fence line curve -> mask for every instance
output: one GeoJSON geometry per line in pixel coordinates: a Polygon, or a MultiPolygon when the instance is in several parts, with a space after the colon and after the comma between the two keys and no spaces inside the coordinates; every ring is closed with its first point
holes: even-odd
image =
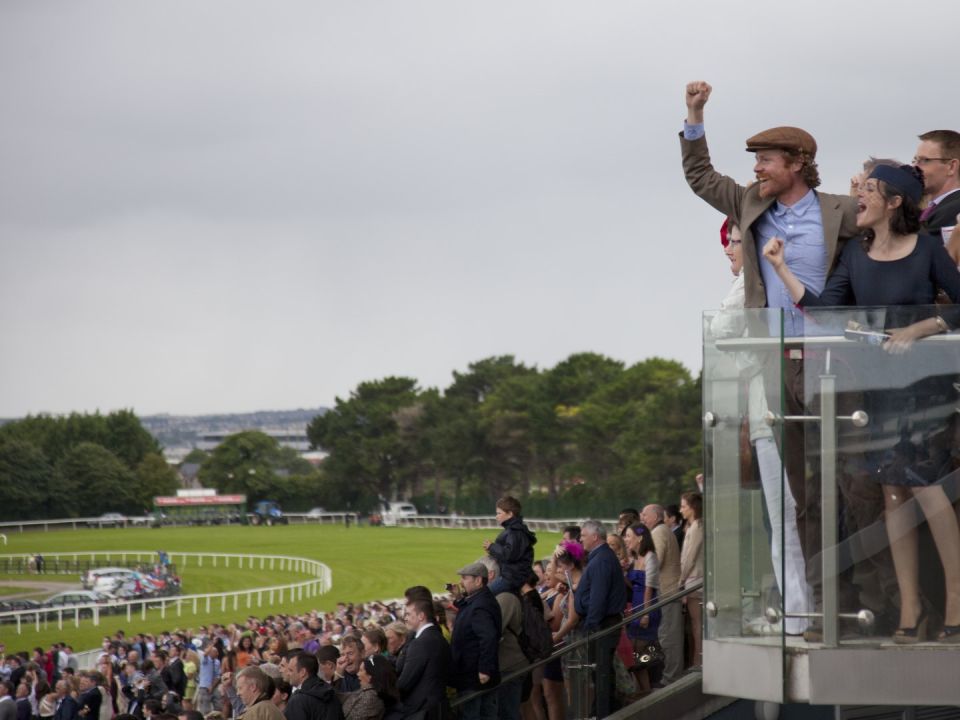
{"type": "MultiPolygon", "coordinates": [[[[262,608],[266,597],[268,605],[289,601],[298,601],[324,594],[332,588],[332,572],[326,564],[313,559],[282,555],[171,551],[167,553],[173,563],[180,557],[179,568],[187,567],[192,559],[197,567],[203,567],[205,559],[212,567],[218,567],[218,562],[228,569],[233,561],[239,570],[246,566],[253,570],[258,562],[259,568],[313,575],[308,579],[293,583],[233,591],[113,601],[105,604],[91,603],[52,608],[38,608],[0,613],[0,623],[16,623],[16,635],[22,635],[24,625],[33,625],[38,632],[54,618],[58,629],[63,629],[64,619],[72,617],[74,627],[79,627],[81,613],[91,615],[94,626],[99,626],[101,615],[125,612],[127,623],[132,621],[134,607],[138,607],[141,619],[145,621],[147,609],[160,609],[162,619],[166,618],[168,608],[174,608],[177,618],[183,615],[184,605],[189,605],[192,614],[197,615],[202,604],[204,613],[213,612],[213,602],[218,599],[221,613],[227,611],[228,600],[232,600],[232,610],[239,611],[241,598],[246,600],[245,609],[262,608]]],[[[60,558],[88,558],[95,563],[102,557],[105,568],[112,562],[149,562],[156,558],[156,551],[122,550],[47,553],[43,559],[58,566],[60,558]]],[[[28,556],[22,553],[12,554],[0,554],[0,562],[13,559],[21,560],[28,556]]]]}

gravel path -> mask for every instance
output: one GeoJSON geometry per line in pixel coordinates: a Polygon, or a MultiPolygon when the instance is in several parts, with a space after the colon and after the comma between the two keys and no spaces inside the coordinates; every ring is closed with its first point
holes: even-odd
{"type": "Polygon", "coordinates": [[[0,600],[11,600],[36,596],[37,595],[48,595],[67,590],[76,589],[81,588],[79,583],[27,580],[16,579],[18,580],[0,581],[0,600]],[[6,587],[23,588],[31,588],[30,592],[19,592],[15,594],[4,594],[2,589],[6,587]]]}

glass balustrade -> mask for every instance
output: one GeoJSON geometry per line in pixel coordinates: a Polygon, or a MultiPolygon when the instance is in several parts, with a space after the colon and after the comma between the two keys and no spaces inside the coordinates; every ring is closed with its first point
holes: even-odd
{"type": "Polygon", "coordinates": [[[705,313],[703,391],[707,527],[704,684],[708,691],[780,702],[794,697],[841,702],[834,672],[874,668],[869,692],[904,700],[926,688],[918,704],[941,702],[957,693],[936,683],[944,663],[960,663],[960,530],[958,524],[960,445],[960,333],[938,334],[901,346],[892,330],[940,313],[952,328],[960,325],[953,306],[926,307],[825,309],[806,312],[802,336],[785,335],[777,309],[705,313]]]}

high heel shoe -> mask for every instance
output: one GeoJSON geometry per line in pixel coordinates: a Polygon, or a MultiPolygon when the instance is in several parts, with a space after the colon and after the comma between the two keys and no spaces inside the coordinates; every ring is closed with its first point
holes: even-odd
{"type": "Polygon", "coordinates": [[[942,630],[937,638],[937,642],[951,644],[956,644],[960,643],[960,625],[944,625],[942,630]]]}
{"type": "MultiPolygon", "coordinates": [[[[911,628],[905,627],[901,627],[896,630],[892,638],[894,643],[899,644],[915,644],[921,642],[926,635],[927,615],[926,608],[922,608],[920,615],[917,620],[916,624],[911,628]]],[[[959,636],[955,642],[960,642],[959,636]]]]}

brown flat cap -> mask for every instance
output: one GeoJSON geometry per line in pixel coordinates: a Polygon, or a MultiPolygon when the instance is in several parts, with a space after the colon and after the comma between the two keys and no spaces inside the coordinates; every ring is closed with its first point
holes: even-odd
{"type": "Polygon", "coordinates": [[[815,139],[808,133],[800,128],[785,126],[765,130],[747,139],[746,144],[746,151],[751,152],[766,149],[783,149],[795,152],[802,152],[812,157],[816,155],[817,147],[815,139]]]}

